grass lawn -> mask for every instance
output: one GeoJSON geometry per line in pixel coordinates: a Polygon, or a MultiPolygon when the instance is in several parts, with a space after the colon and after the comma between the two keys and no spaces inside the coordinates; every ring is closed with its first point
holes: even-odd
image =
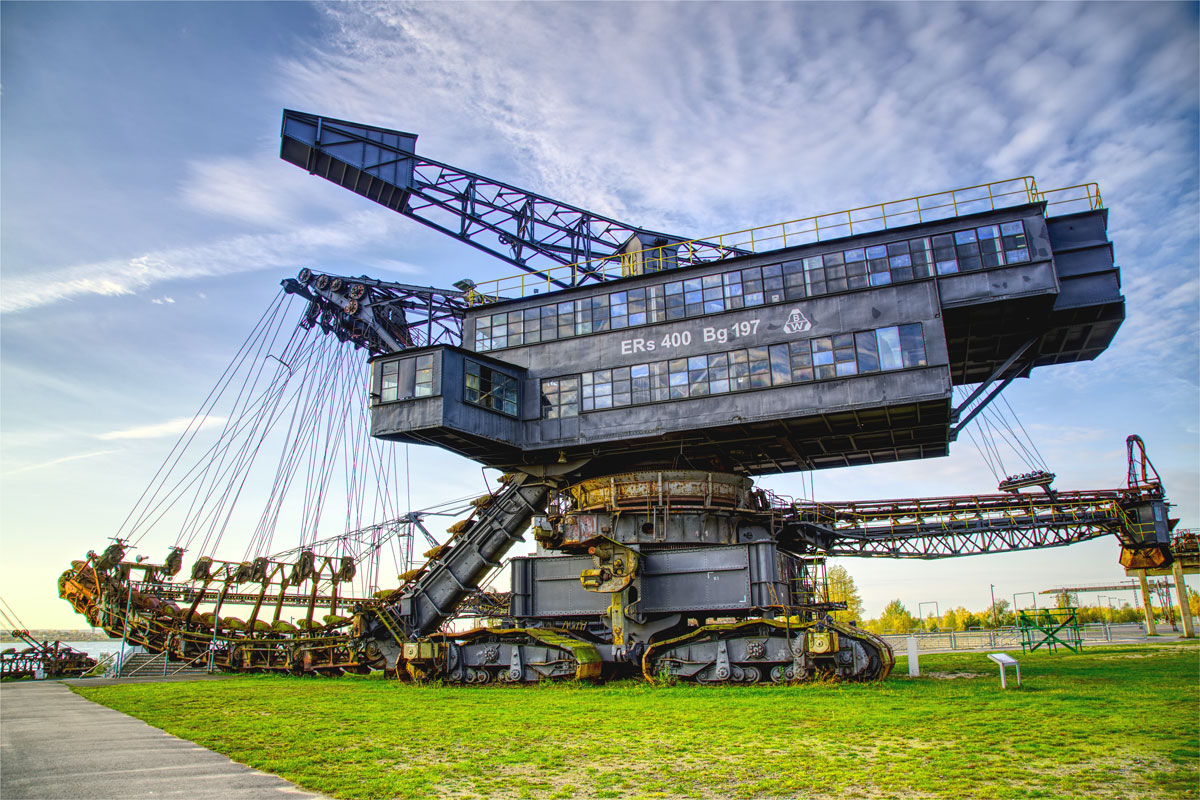
{"type": "Polygon", "coordinates": [[[921,656],[922,678],[910,679],[902,657],[892,678],[880,684],[708,688],[635,684],[465,687],[413,686],[372,677],[335,679],[249,676],[220,681],[84,687],[78,693],[247,764],[339,798],[631,798],[635,797],[758,798],[1200,798],[1200,649],[1193,643],[1089,647],[1081,654],[1014,653],[1021,661],[1024,688],[1000,691],[997,667],[981,653],[921,656]]]}

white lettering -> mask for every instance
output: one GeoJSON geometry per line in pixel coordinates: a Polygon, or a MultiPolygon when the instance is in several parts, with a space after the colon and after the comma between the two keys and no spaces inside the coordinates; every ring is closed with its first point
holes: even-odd
{"type": "Polygon", "coordinates": [[[634,354],[654,350],[654,342],[639,338],[621,341],[621,351],[622,355],[634,354]]]}

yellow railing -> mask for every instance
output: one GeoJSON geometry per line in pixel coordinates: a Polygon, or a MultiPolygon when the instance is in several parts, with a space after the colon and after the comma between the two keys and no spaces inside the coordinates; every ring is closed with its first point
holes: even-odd
{"type": "Polygon", "coordinates": [[[1070,206],[1054,210],[1063,214],[1103,207],[1098,184],[1091,183],[1040,192],[1033,176],[1025,176],[829,213],[626,253],[622,253],[544,269],[538,274],[524,273],[481,283],[468,293],[468,302],[473,305],[555,291],[562,284],[577,285],[580,278],[589,275],[605,280],[645,272],[653,272],[679,265],[715,261],[742,253],[756,253],[955,217],[1029,203],[1044,202],[1049,206],[1070,206]]]}
{"type": "Polygon", "coordinates": [[[1039,193],[1039,199],[1047,203],[1047,216],[1061,215],[1098,209],[1104,207],[1098,184],[1094,182],[1044,191],[1039,193]]]}

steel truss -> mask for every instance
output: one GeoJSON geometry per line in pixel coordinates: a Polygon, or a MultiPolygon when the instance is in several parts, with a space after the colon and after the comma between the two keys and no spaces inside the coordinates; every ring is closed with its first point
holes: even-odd
{"type": "Polygon", "coordinates": [[[1013,494],[840,503],[798,503],[785,510],[785,543],[823,551],[827,556],[908,558],[931,559],[1062,546],[1112,534],[1126,544],[1136,526],[1124,509],[1128,504],[1151,499],[1152,492],[1129,490],[1058,492],[1052,495],[1013,494]]]}
{"type": "Polygon", "coordinates": [[[467,302],[466,294],[462,291],[416,286],[372,279],[365,276],[351,277],[320,274],[304,268],[295,279],[286,279],[280,283],[286,292],[304,297],[310,302],[300,323],[305,329],[317,326],[324,332],[375,355],[438,344],[459,345],[467,302]]]}
{"type": "MultiPolygon", "coordinates": [[[[601,260],[632,252],[679,243],[689,239],[634,226],[444,163],[415,155],[415,135],[288,110],[284,112],[282,158],[326,179],[530,273],[541,275],[559,288],[607,279],[601,260]],[[545,270],[568,265],[580,265],[566,278],[550,276],[545,270]]],[[[743,252],[736,248],[705,242],[690,242],[685,254],[687,263],[720,259],[743,252]]]]}

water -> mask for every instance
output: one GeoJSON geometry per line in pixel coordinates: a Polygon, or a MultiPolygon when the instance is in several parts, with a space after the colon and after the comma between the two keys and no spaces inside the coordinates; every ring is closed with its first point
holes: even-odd
{"type": "MultiPolygon", "coordinates": [[[[62,644],[86,653],[97,660],[105,655],[113,653],[120,653],[122,643],[120,639],[115,640],[72,642],[62,642],[62,644]]],[[[14,647],[19,651],[25,648],[24,643],[5,643],[0,648],[14,647]]]]}

